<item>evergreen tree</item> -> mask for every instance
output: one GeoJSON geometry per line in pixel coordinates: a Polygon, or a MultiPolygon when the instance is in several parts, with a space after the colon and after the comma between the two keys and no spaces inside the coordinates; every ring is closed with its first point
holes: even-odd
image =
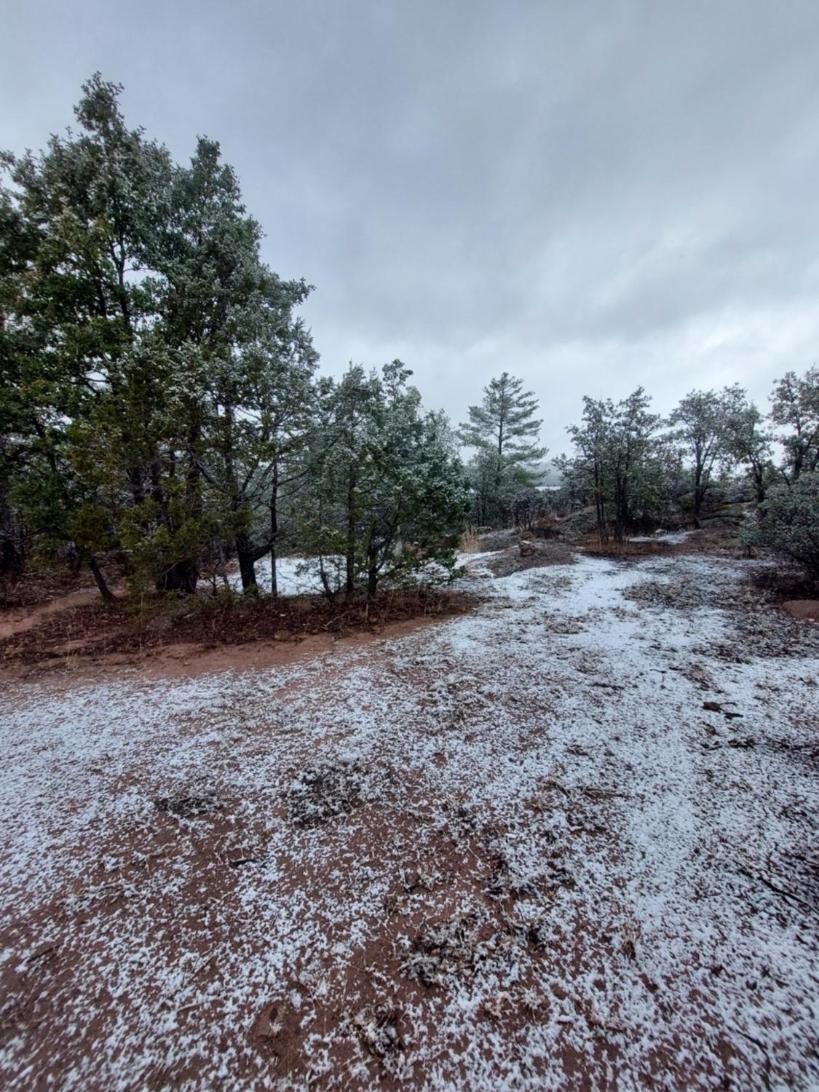
{"type": "Polygon", "coordinates": [[[154,318],[151,295],[145,284],[147,255],[152,247],[156,216],[169,184],[172,169],[167,152],[125,125],[116,104],[120,89],[96,76],[83,87],[83,97],[75,112],[81,132],[53,138],[41,156],[5,157],[10,183],[5,196],[26,228],[27,256],[6,297],[7,323],[14,331],[27,333],[26,359],[20,376],[25,410],[25,475],[16,492],[35,533],[44,541],[74,549],[87,559],[104,595],[106,591],[94,554],[111,543],[111,510],[124,504],[123,491],[137,504],[145,495],[144,457],[152,401],[134,405],[135,394],[144,390],[139,373],[145,357],[139,351],[139,338],[150,333],[154,318]],[[105,456],[87,476],[89,438],[96,438],[105,456]]]}
{"type": "Polygon", "coordinates": [[[348,597],[364,586],[372,599],[382,579],[394,585],[423,574],[438,578],[453,571],[457,541],[464,523],[468,501],[462,469],[444,416],[422,412],[418,391],[407,384],[411,372],[396,360],[377,373],[352,365],[337,384],[325,380],[321,389],[321,423],[314,433],[310,456],[308,498],[301,532],[310,554],[318,558],[325,590],[331,598],[342,589],[348,597]]]}
{"type": "Polygon", "coordinates": [[[782,430],[779,438],[785,450],[786,460],[783,472],[788,482],[795,483],[804,471],[813,471],[819,468],[819,367],[813,366],[801,378],[791,371],[775,384],[772,396],[771,421],[782,430]]]}
{"type": "Polygon", "coordinates": [[[306,330],[290,314],[303,295],[298,283],[279,285],[279,306],[254,311],[237,352],[211,370],[200,467],[225,512],[224,524],[232,537],[244,591],[256,590],[255,562],[268,553],[271,558],[271,592],[277,593],[276,562],[280,536],[281,498],[303,480],[304,470],[299,457],[312,428],[314,405],[314,375],[317,359],[306,330]]]}
{"type": "Polygon", "coordinates": [[[668,452],[657,434],[660,418],[649,412],[650,399],[641,387],[620,402],[584,398],[583,423],[567,428],[575,449],[574,457],[555,461],[573,492],[593,504],[599,540],[605,543],[611,535],[620,544],[635,527],[654,518],[662,510],[667,493],[668,471],[668,452]]]}
{"type": "Polygon", "coordinates": [[[765,501],[760,507],[756,526],[744,534],[750,544],[766,547],[798,564],[815,580],[819,580],[819,470],[804,470],[795,482],[777,485],[770,489],[765,501]]]}
{"type": "Polygon", "coordinates": [[[515,492],[530,490],[542,477],[537,464],[546,455],[546,449],[538,445],[537,440],[542,422],[535,418],[539,400],[530,392],[524,392],[522,380],[503,372],[486,386],[481,404],[468,407],[469,420],[460,427],[459,438],[464,446],[475,449],[476,453],[470,465],[470,476],[476,500],[476,512],[479,523],[497,523],[507,518],[513,505],[515,492]]]}
{"type": "Polygon", "coordinates": [[[14,484],[25,466],[26,455],[36,434],[35,424],[39,423],[35,406],[39,399],[36,394],[36,368],[31,366],[40,353],[40,337],[16,312],[16,302],[20,293],[20,282],[36,248],[36,235],[18,209],[11,193],[0,185],[0,578],[19,574],[23,564],[26,534],[19,512],[12,495],[14,484]]]}
{"type": "Polygon", "coordinates": [[[725,387],[722,392],[710,391],[691,391],[673,412],[669,422],[689,462],[691,475],[692,507],[695,526],[699,527],[705,500],[714,483],[714,471],[720,464],[730,461],[732,449],[730,423],[740,414],[745,395],[740,387],[725,387]]]}
{"type": "Polygon", "coordinates": [[[724,424],[726,445],[729,456],[745,469],[753,485],[756,502],[761,504],[765,499],[768,488],[774,477],[774,468],[772,460],[772,436],[764,427],[764,418],[758,408],[742,394],[728,413],[724,424]]]}
{"type": "Polygon", "coordinates": [[[269,522],[275,523],[278,465],[293,444],[294,426],[316,358],[308,333],[292,313],[311,290],[303,281],[281,281],[259,259],[261,229],[244,208],[236,178],[214,142],[201,138],[189,167],[174,165],[165,149],[126,125],[119,108],[120,88],[95,76],[85,86],[76,114],[80,132],[52,138],[44,154],[5,158],[10,183],[0,195],[3,248],[0,257],[1,357],[7,394],[1,399],[3,470],[0,474],[0,524],[11,495],[41,546],[70,550],[88,561],[104,595],[108,593],[95,556],[104,549],[122,549],[136,578],[153,580],[161,590],[195,591],[201,560],[213,541],[233,540],[247,586],[254,586],[253,560],[276,536],[270,528],[262,544],[252,537],[255,512],[263,496],[269,522]],[[7,484],[9,459],[16,464],[12,483],[7,484]]]}

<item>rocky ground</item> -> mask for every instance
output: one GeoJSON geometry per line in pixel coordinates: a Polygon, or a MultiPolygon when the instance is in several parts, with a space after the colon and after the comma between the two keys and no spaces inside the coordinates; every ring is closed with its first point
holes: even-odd
{"type": "Polygon", "coordinates": [[[265,668],[147,681],[132,669],[86,683],[43,679],[7,684],[0,698],[3,912],[0,921],[0,1079],[4,1088],[373,1088],[815,1088],[819,1083],[816,998],[819,994],[817,805],[819,801],[819,628],[765,603],[751,579],[756,563],[702,555],[625,560],[586,557],[494,577],[491,555],[474,558],[469,582],[482,601],[468,614],[406,633],[265,668]]]}

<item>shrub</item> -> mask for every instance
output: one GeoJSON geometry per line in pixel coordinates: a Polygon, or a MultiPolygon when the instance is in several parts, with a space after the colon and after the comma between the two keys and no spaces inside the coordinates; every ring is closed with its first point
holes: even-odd
{"type": "Polygon", "coordinates": [[[760,506],[758,523],[749,537],[753,543],[764,546],[797,562],[815,579],[819,579],[819,471],[804,472],[792,486],[777,486],[769,491],[766,501],[760,506]]]}

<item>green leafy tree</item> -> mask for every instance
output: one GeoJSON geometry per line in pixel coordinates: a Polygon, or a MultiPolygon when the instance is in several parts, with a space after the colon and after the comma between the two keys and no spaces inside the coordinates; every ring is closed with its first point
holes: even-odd
{"type": "Polygon", "coordinates": [[[745,469],[753,485],[756,502],[761,504],[764,500],[769,486],[774,479],[774,468],[772,458],[772,436],[764,426],[764,417],[757,407],[742,395],[729,408],[724,421],[725,444],[729,457],[745,469]]]}

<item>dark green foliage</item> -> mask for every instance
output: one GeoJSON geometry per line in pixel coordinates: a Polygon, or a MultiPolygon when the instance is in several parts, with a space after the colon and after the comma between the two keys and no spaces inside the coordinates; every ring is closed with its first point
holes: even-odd
{"type": "Polygon", "coordinates": [[[504,372],[487,384],[481,404],[469,407],[469,419],[459,430],[460,443],[476,451],[468,467],[473,496],[473,517],[478,524],[502,525],[514,518],[516,508],[525,495],[530,494],[543,476],[538,464],[545,457],[546,449],[538,445],[537,440],[542,422],[535,419],[539,401],[533,394],[523,391],[523,381],[504,372]]]}
{"type": "Polygon", "coordinates": [[[397,360],[377,373],[352,365],[338,383],[324,381],[321,392],[320,427],[314,431],[308,458],[307,484],[301,532],[309,554],[319,559],[325,590],[331,596],[341,589],[350,596],[361,586],[373,597],[382,579],[394,584],[417,579],[420,574],[436,579],[451,575],[455,562],[454,551],[469,508],[466,485],[452,436],[442,415],[422,412],[418,390],[408,385],[410,371],[397,360]]]}
{"type": "Polygon", "coordinates": [[[612,537],[619,543],[634,529],[658,518],[666,507],[674,458],[658,434],[660,418],[649,412],[650,398],[639,388],[620,403],[584,398],[583,424],[567,429],[575,448],[575,455],[557,462],[574,495],[582,502],[594,506],[598,535],[602,543],[612,537]]]}
{"type": "Polygon", "coordinates": [[[813,471],[819,468],[819,367],[813,366],[801,377],[790,371],[775,385],[772,397],[771,421],[785,431],[780,436],[786,455],[783,473],[792,483],[798,480],[803,471],[813,471]]]}
{"type": "Polygon", "coordinates": [[[673,438],[679,445],[689,471],[692,514],[695,526],[699,526],[704,504],[715,482],[717,470],[727,467],[734,458],[759,460],[761,452],[753,431],[753,425],[744,391],[736,385],[720,391],[692,391],[682,400],[669,419],[673,438]]]}
{"type": "Polygon", "coordinates": [[[43,154],[5,160],[9,179],[0,203],[0,286],[2,367],[0,513],[10,497],[42,549],[76,551],[92,563],[96,553],[114,548],[125,551],[134,580],[168,590],[195,590],[201,561],[217,540],[243,555],[253,585],[253,560],[261,548],[252,531],[262,502],[269,522],[262,548],[270,549],[278,467],[301,431],[315,358],[307,331],[292,314],[311,289],[302,281],[282,281],[260,261],[260,227],[245,211],[234,172],[222,162],[218,144],[201,138],[189,167],[173,164],[166,150],[126,126],[119,109],[119,87],[94,76],[76,110],[79,132],[52,138],[43,154]]]}
{"type": "Polygon", "coordinates": [[[270,554],[275,594],[277,550],[305,545],[294,533],[301,528],[308,547],[336,552],[338,535],[346,561],[345,585],[354,590],[363,578],[372,594],[383,575],[394,581],[431,563],[452,568],[452,546],[463,517],[463,475],[443,418],[421,414],[418,393],[406,386],[407,370],[392,364],[379,378],[354,369],[339,385],[315,383],[317,360],[309,332],[294,314],[312,289],[302,280],[283,281],[260,260],[261,227],[244,209],[237,179],[215,142],[201,137],[189,166],[175,164],[165,149],[126,125],[119,108],[120,88],[95,75],[85,86],[76,113],[78,131],[52,138],[43,154],[4,158],[8,184],[0,190],[0,523],[3,569],[18,568],[26,534],[42,554],[69,554],[86,562],[106,594],[98,555],[116,551],[136,585],[192,593],[203,567],[214,578],[235,556],[245,592],[256,592],[256,561],[270,554]]]}
{"type": "Polygon", "coordinates": [[[813,578],[819,580],[819,470],[803,470],[792,485],[779,485],[770,489],[766,500],[760,508],[759,520],[746,536],[750,543],[766,547],[786,557],[800,565],[813,578]]]}

